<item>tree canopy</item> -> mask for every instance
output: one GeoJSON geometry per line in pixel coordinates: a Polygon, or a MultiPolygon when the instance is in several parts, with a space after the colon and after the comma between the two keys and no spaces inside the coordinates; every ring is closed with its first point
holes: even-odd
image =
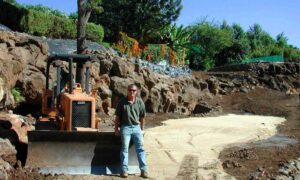
{"type": "MultiPolygon", "coordinates": [[[[144,50],[150,52],[151,48],[147,50],[146,44],[151,44],[153,52],[159,52],[155,57],[165,57],[167,44],[170,59],[176,59],[177,63],[189,62],[191,68],[200,69],[209,69],[215,66],[220,66],[232,63],[238,63],[246,59],[256,58],[264,56],[284,56],[285,61],[299,61],[300,57],[300,49],[288,44],[288,38],[284,33],[280,33],[274,38],[267,32],[263,30],[262,26],[256,23],[245,30],[238,24],[234,23],[231,25],[225,21],[218,23],[204,19],[194,24],[187,27],[179,26],[173,23],[178,17],[182,8],[180,0],[116,0],[112,2],[109,0],[78,0],[78,12],[70,14],[68,17],[60,11],[39,5],[35,6],[28,6],[20,5],[14,0],[1,0],[3,7],[9,6],[28,9],[35,12],[31,16],[35,18],[39,17],[38,22],[44,22],[36,24],[29,18],[23,18],[21,13],[20,19],[27,20],[33,24],[27,27],[36,27],[37,31],[31,31],[36,35],[42,34],[42,30],[48,32],[48,27],[53,28],[54,26],[49,26],[45,21],[49,22],[48,13],[54,20],[55,30],[56,37],[66,37],[66,26],[62,25],[63,28],[58,28],[57,24],[64,24],[58,22],[57,18],[68,23],[77,21],[78,25],[78,53],[82,53],[85,48],[84,44],[86,36],[85,34],[86,24],[88,20],[105,27],[105,40],[109,42],[116,42],[120,32],[124,32],[126,36],[135,38],[131,43],[132,47],[140,51],[144,50]],[[43,12],[44,16],[38,15],[38,12],[43,12]]],[[[3,8],[2,16],[0,18],[5,23],[9,16],[6,16],[10,10],[3,8]]],[[[12,18],[18,26],[23,25],[14,18],[12,18]]],[[[92,30],[96,34],[103,33],[103,29],[101,32],[92,30]]],[[[50,31],[53,35],[53,30],[50,31]]]]}
{"type": "Polygon", "coordinates": [[[119,32],[126,32],[130,36],[137,39],[141,42],[148,42],[154,37],[158,37],[157,32],[161,30],[168,25],[175,21],[178,17],[182,8],[181,4],[181,0],[118,0],[114,1],[113,3],[109,0],[103,0],[102,5],[104,12],[100,15],[96,12],[92,12],[90,20],[91,22],[98,23],[104,26],[106,30],[106,35],[105,37],[107,41],[115,41],[117,37],[119,32]]]}
{"type": "Polygon", "coordinates": [[[246,31],[239,25],[235,23],[229,26],[225,21],[219,24],[214,22],[210,22],[205,19],[195,24],[188,27],[191,34],[190,43],[196,45],[203,50],[200,52],[190,51],[188,58],[190,59],[192,68],[201,69],[209,69],[215,66],[219,66],[231,63],[238,63],[245,59],[247,59],[265,56],[279,55],[283,55],[285,60],[293,60],[300,59],[300,50],[297,48],[287,44],[287,37],[282,33],[277,35],[276,39],[272,38],[259,24],[255,23],[246,31]]]}

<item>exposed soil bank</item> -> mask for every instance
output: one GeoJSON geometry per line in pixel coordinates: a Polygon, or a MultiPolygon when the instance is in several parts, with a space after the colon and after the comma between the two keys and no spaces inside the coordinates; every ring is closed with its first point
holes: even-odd
{"type": "Polygon", "coordinates": [[[289,95],[282,92],[265,89],[257,89],[246,94],[242,93],[224,97],[225,98],[220,99],[220,104],[224,109],[224,113],[233,112],[237,113],[240,112],[247,112],[256,114],[277,116],[284,117],[287,119],[284,123],[278,126],[277,130],[280,135],[297,141],[298,143],[280,147],[276,146],[258,147],[253,144],[248,144],[247,147],[235,147],[223,150],[220,155],[221,160],[223,163],[223,167],[227,173],[239,179],[253,179],[257,178],[260,179],[273,178],[280,174],[279,169],[290,160],[296,159],[300,157],[300,112],[299,99],[298,95],[289,95]]]}

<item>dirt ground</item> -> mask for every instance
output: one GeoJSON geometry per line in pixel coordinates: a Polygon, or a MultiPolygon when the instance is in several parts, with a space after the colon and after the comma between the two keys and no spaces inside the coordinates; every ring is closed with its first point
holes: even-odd
{"type": "MultiPolygon", "coordinates": [[[[239,93],[226,96],[218,96],[213,100],[224,108],[222,114],[234,113],[239,114],[250,113],[260,115],[267,115],[284,117],[288,120],[286,122],[278,127],[278,133],[299,141],[300,143],[300,108],[298,95],[287,95],[283,92],[257,88],[249,93],[239,93]]],[[[272,146],[264,147],[258,147],[252,144],[248,144],[247,146],[240,146],[227,148],[220,153],[219,157],[222,162],[223,169],[230,175],[238,179],[252,179],[258,172],[263,174],[261,179],[264,179],[274,177],[277,173],[279,167],[288,160],[300,157],[300,144],[296,143],[285,147],[272,146]]],[[[106,180],[113,179],[122,179],[115,175],[106,176],[86,175],[81,176],[63,175],[41,175],[35,171],[20,168],[11,174],[11,179],[102,179],[106,180]]],[[[185,118],[186,116],[175,114],[168,114],[159,113],[155,114],[147,114],[147,128],[160,126],[164,120],[170,119],[185,118]]],[[[142,179],[137,175],[130,175],[128,179],[142,179]]],[[[192,157],[186,157],[190,164],[194,161],[192,157]]],[[[186,176],[182,173],[182,179],[186,176]]]]}
{"type": "MultiPolygon", "coordinates": [[[[278,174],[278,170],[282,165],[290,160],[295,159],[300,157],[300,100],[298,95],[291,95],[281,92],[268,89],[263,89],[257,88],[249,93],[237,93],[225,96],[219,96],[213,99],[211,103],[222,105],[223,111],[221,114],[235,113],[236,114],[251,114],[269,116],[277,116],[286,118],[285,122],[277,127],[277,133],[280,137],[284,137],[294,141],[295,143],[279,146],[275,144],[264,146],[258,146],[255,144],[251,143],[240,146],[232,147],[225,149],[220,153],[219,158],[222,162],[223,169],[230,175],[238,179],[256,179],[258,174],[259,179],[265,179],[274,177],[278,174]]],[[[157,115],[159,116],[154,115],[153,118],[148,119],[148,123],[159,125],[160,120],[172,118],[176,118],[176,115],[164,114],[157,115]]]]}
{"type": "Polygon", "coordinates": [[[258,173],[263,173],[261,179],[264,179],[274,177],[277,173],[279,167],[289,160],[300,157],[300,112],[299,99],[298,95],[287,95],[282,92],[265,89],[257,89],[247,94],[242,93],[224,97],[219,101],[224,110],[224,113],[249,113],[261,115],[270,115],[284,117],[288,120],[286,122],[278,127],[278,134],[284,135],[293,139],[298,140],[298,143],[284,147],[278,147],[274,146],[266,147],[256,147],[249,144],[248,148],[238,147],[234,147],[223,150],[219,157],[223,163],[223,167],[227,173],[233,176],[237,179],[251,179],[258,173]]]}

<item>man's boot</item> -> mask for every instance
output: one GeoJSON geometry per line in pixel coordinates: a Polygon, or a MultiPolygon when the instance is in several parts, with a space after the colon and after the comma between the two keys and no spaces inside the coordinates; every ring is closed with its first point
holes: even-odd
{"type": "Polygon", "coordinates": [[[127,172],[123,172],[119,175],[123,178],[127,178],[128,177],[128,173],[127,172]]]}
{"type": "Polygon", "coordinates": [[[149,177],[147,171],[142,171],[141,173],[141,177],[146,178],[148,178],[149,177]]]}

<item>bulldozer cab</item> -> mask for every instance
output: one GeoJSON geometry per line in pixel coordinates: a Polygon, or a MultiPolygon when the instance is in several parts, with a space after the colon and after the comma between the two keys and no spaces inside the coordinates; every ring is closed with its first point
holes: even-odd
{"type": "Polygon", "coordinates": [[[57,54],[49,56],[47,63],[46,76],[46,83],[45,88],[43,92],[42,105],[42,114],[51,117],[56,117],[59,113],[59,108],[61,104],[60,98],[62,93],[73,94],[77,92],[86,94],[90,95],[91,91],[90,80],[90,75],[91,61],[94,57],[90,55],[68,54],[57,54]],[[52,79],[52,86],[50,86],[50,71],[52,67],[56,73],[56,78],[52,79]],[[62,68],[67,65],[68,72],[66,73],[62,72],[62,68]],[[74,66],[75,64],[80,71],[76,72],[74,70],[74,66]]]}

